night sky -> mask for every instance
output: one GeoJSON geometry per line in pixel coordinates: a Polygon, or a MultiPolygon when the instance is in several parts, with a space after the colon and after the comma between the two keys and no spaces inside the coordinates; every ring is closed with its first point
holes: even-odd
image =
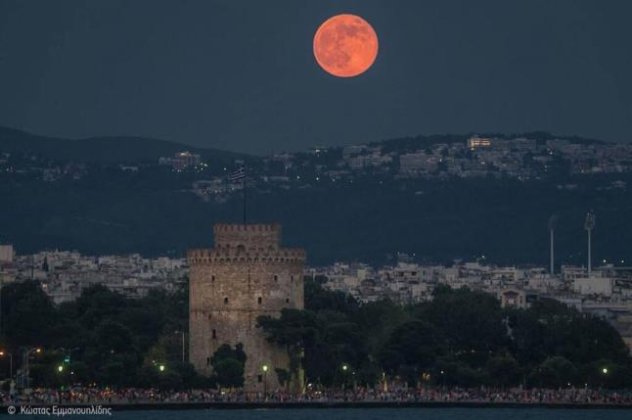
{"type": "Polygon", "coordinates": [[[632,141],[632,1],[535,0],[333,1],[320,0],[78,1],[0,0],[0,124],[46,135],[76,138],[107,135],[130,135],[155,137],[203,146],[255,153],[303,150],[314,145],[340,145],[422,134],[486,132],[519,132],[535,130],[620,141],[632,141]],[[312,55],[312,38],[319,25],[330,16],[344,12],[360,15],[374,26],[381,44],[377,61],[368,72],[354,79],[336,79],[319,68],[312,55]]]}

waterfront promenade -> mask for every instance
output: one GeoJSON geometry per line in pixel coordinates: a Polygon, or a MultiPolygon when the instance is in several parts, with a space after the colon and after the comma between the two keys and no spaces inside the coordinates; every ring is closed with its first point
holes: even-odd
{"type": "Polygon", "coordinates": [[[216,408],[220,409],[241,408],[302,408],[353,407],[363,408],[374,407],[411,407],[418,406],[451,407],[459,406],[470,407],[539,407],[632,408],[632,390],[615,391],[580,388],[570,388],[557,390],[543,389],[510,389],[506,390],[484,389],[455,389],[447,390],[428,388],[387,392],[368,389],[311,391],[299,396],[278,392],[262,395],[248,395],[238,391],[232,392],[213,390],[195,390],[183,392],[167,392],[154,389],[126,389],[118,390],[87,388],[75,388],[64,392],[50,389],[35,389],[30,395],[12,396],[5,392],[0,394],[2,406],[72,406],[101,405],[111,407],[117,410],[154,408],[175,409],[216,408]]]}

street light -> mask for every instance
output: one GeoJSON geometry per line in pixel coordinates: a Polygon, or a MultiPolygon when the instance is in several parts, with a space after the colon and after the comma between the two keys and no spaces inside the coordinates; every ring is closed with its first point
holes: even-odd
{"type": "Polygon", "coordinates": [[[30,370],[29,359],[32,354],[38,354],[42,353],[42,349],[39,347],[34,347],[32,348],[28,348],[24,350],[23,357],[24,374],[26,375],[26,380],[24,385],[28,388],[29,386],[30,370]]]}
{"type": "Polygon", "coordinates": [[[265,363],[262,367],[263,374],[264,390],[264,401],[267,400],[267,373],[269,368],[265,363]]]}
{"type": "Polygon", "coordinates": [[[341,367],[341,368],[343,372],[343,384],[342,382],[344,398],[346,401],[346,389],[347,375],[346,375],[349,368],[348,364],[344,363],[341,367]]]}
{"type": "Polygon", "coordinates": [[[4,357],[5,355],[5,354],[9,356],[10,370],[10,379],[12,379],[13,375],[13,362],[12,353],[8,352],[3,351],[5,350],[0,350],[0,357],[4,357]]]}
{"type": "Polygon", "coordinates": [[[602,372],[604,375],[608,374],[608,370],[605,366],[602,370],[602,372]]]}
{"type": "Polygon", "coordinates": [[[57,371],[60,373],[62,373],[64,369],[63,365],[59,365],[57,368],[57,371]]]}
{"type": "Polygon", "coordinates": [[[159,366],[159,370],[160,372],[164,372],[165,370],[165,366],[164,364],[160,364],[159,366]]]}

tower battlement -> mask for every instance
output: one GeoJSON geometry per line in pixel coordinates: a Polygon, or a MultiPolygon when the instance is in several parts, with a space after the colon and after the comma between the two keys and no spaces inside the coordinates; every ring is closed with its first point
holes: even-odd
{"type": "Polygon", "coordinates": [[[245,262],[252,263],[263,262],[285,262],[289,263],[293,262],[304,263],[305,259],[305,250],[296,248],[289,249],[283,248],[270,251],[262,248],[255,250],[242,250],[238,248],[226,248],[222,249],[216,248],[214,249],[192,249],[188,251],[187,257],[190,264],[205,264],[224,263],[245,262]]]}
{"type": "Polygon", "coordinates": [[[236,247],[242,246],[247,249],[268,248],[278,248],[281,236],[281,227],[277,224],[217,224],[213,226],[215,248],[236,247]]]}

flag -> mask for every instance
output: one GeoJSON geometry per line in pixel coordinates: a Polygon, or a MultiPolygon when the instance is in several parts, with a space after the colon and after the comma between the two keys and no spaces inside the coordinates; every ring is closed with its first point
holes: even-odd
{"type": "Polygon", "coordinates": [[[244,167],[241,167],[235,171],[231,172],[228,176],[229,181],[233,181],[243,180],[246,176],[244,167]]]}

